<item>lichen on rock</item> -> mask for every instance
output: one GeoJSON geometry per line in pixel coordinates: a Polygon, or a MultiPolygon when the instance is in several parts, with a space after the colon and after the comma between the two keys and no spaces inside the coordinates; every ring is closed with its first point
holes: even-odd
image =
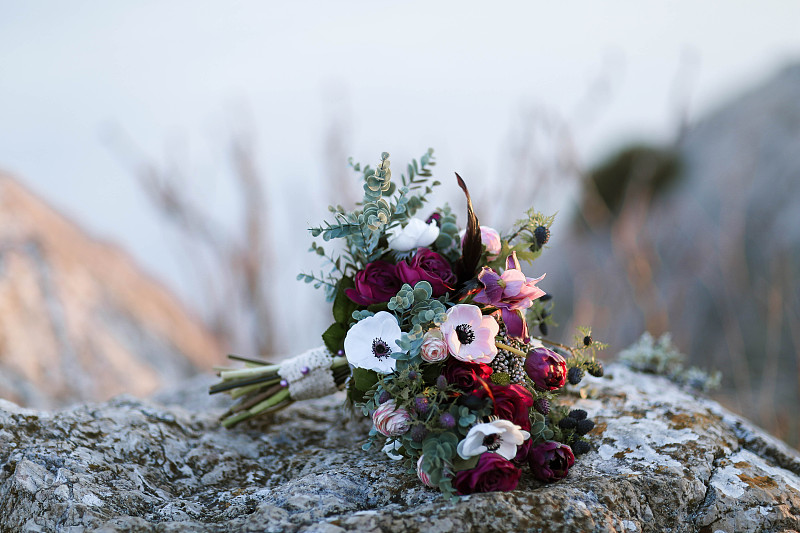
{"type": "Polygon", "coordinates": [[[51,413],[20,408],[8,402],[0,402],[0,531],[319,531],[563,531],[652,532],[780,531],[800,528],[800,455],[717,404],[681,389],[666,380],[614,365],[607,370],[608,379],[586,379],[583,390],[587,398],[573,397],[576,406],[586,410],[597,424],[591,435],[595,450],[581,456],[565,481],[544,486],[525,476],[515,492],[476,494],[451,503],[422,485],[400,465],[378,452],[364,452],[359,448],[369,428],[343,411],[340,395],[298,403],[268,418],[228,431],[217,424],[222,404],[206,401],[204,383],[195,381],[177,395],[149,401],[126,397],[51,413]]]}

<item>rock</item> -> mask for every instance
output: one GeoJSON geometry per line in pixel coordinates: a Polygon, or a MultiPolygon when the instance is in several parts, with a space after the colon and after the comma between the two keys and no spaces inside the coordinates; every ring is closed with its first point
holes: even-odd
{"type": "Polygon", "coordinates": [[[210,367],[220,360],[221,348],[199,322],[191,317],[172,294],[137,268],[130,257],[115,247],[93,239],[10,177],[0,174],[0,396],[23,405],[50,408],[76,402],[105,400],[123,392],[146,396],[167,383],[174,383],[210,367]]]}
{"type": "Polygon", "coordinates": [[[800,455],[713,401],[698,397],[661,378],[640,374],[612,364],[605,379],[586,378],[582,398],[570,396],[575,405],[588,411],[597,424],[591,435],[595,450],[581,456],[565,481],[541,486],[526,472],[516,492],[473,495],[452,503],[422,485],[398,463],[375,451],[360,450],[369,428],[364,418],[348,418],[341,407],[342,395],[298,403],[271,417],[234,430],[223,430],[216,421],[223,408],[199,401],[206,386],[194,380],[191,391],[163,397],[164,404],[127,397],[52,413],[24,409],[5,401],[0,405],[0,531],[215,531],[326,532],[358,531],[459,532],[472,531],[725,532],[785,531],[800,528],[800,455]],[[179,399],[181,405],[169,404],[169,398],[179,399]]]}

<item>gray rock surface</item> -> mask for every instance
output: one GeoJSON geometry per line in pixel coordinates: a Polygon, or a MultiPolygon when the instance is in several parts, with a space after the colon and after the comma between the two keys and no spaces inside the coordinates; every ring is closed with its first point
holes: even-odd
{"type": "Polygon", "coordinates": [[[608,379],[590,379],[573,401],[595,418],[594,451],[580,458],[566,480],[545,487],[531,480],[527,472],[515,492],[473,495],[456,502],[447,502],[379,452],[364,452],[359,448],[369,428],[363,419],[349,419],[342,410],[340,396],[298,403],[266,420],[235,430],[223,430],[217,423],[221,403],[204,401],[205,386],[195,380],[192,391],[161,397],[161,403],[125,397],[54,413],[38,412],[0,401],[0,531],[297,531],[333,532],[350,531],[494,531],[715,532],[788,531],[800,528],[800,455],[715,403],[680,389],[665,380],[611,365],[608,379]]]}

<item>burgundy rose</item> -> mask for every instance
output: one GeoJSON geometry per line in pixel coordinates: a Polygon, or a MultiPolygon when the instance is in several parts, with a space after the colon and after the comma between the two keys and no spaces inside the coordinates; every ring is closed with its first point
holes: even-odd
{"type": "Polygon", "coordinates": [[[359,305],[370,305],[376,303],[387,302],[396,295],[402,285],[397,273],[397,268],[394,264],[380,260],[376,260],[357,273],[355,277],[355,288],[349,288],[345,290],[346,296],[359,305]]]}
{"type": "Polygon", "coordinates": [[[434,298],[440,296],[453,289],[457,279],[448,261],[439,254],[426,248],[419,248],[410,262],[404,261],[397,264],[397,274],[403,283],[407,283],[413,287],[418,281],[426,281],[431,284],[434,298]]]}
{"type": "Polygon", "coordinates": [[[566,477],[569,469],[574,463],[574,456],[570,447],[555,441],[550,441],[539,445],[531,449],[528,456],[529,465],[534,476],[539,480],[545,482],[552,482],[557,481],[566,477]]]}
{"type": "Polygon", "coordinates": [[[523,444],[518,446],[517,454],[512,461],[516,466],[521,467],[528,462],[530,450],[532,446],[534,439],[529,437],[523,444]]]}
{"type": "Polygon", "coordinates": [[[488,452],[481,455],[476,466],[472,469],[457,472],[453,480],[452,485],[460,495],[465,495],[478,492],[505,491],[511,491],[516,488],[522,471],[515,466],[499,454],[488,452]]]}
{"type": "Polygon", "coordinates": [[[442,373],[448,383],[466,392],[471,391],[480,385],[478,379],[488,382],[489,377],[494,370],[489,366],[481,363],[467,363],[451,357],[447,361],[442,373]]]}
{"type": "Polygon", "coordinates": [[[566,361],[562,356],[544,347],[540,347],[528,352],[524,365],[526,373],[539,389],[551,391],[556,390],[564,386],[566,381],[567,373],[566,361]]]}
{"type": "MultiPolygon", "coordinates": [[[[528,431],[531,427],[529,411],[533,404],[533,398],[531,394],[525,386],[517,384],[505,385],[500,385],[489,383],[489,388],[494,399],[494,414],[502,419],[508,420],[521,427],[521,429],[528,431]]],[[[481,398],[489,397],[489,394],[484,387],[476,387],[472,394],[481,398]]]]}

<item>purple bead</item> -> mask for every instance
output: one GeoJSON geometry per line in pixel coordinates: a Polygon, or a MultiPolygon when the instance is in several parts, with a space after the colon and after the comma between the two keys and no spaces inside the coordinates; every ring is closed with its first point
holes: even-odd
{"type": "Polygon", "coordinates": [[[288,381],[284,379],[283,378],[280,382],[280,386],[283,387],[288,387],[288,381]]]}
{"type": "Polygon", "coordinates": [[[300,370],[301,374],[305,375],[309,373],[310,369],[306,366],[302,366],[300,370]]]}

